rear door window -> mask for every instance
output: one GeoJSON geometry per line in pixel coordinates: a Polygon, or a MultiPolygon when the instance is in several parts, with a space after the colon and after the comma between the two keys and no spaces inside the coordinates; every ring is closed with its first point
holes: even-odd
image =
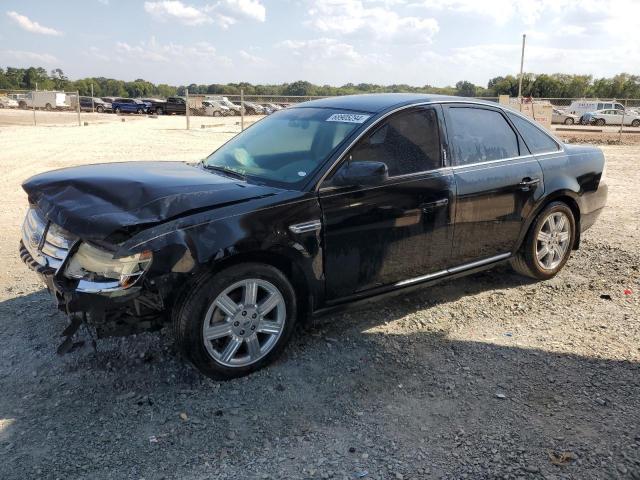
{"type": "Polygon", "coordinates": [[[496,110],[473,107],[448,107],[447,112],[447,124],[452,152],[456,165],[466,165],[475,163],[516,157],[520,155],[518,139],[516,134],[502,114],[496,110]]]}
{"type": "Polygon", "coordinates": [[[511,113],[507,113],[527,145],[532,154],[539,154],[557,151],[561,148],[556,141],[533,123],[517,115],[511,113]]]}

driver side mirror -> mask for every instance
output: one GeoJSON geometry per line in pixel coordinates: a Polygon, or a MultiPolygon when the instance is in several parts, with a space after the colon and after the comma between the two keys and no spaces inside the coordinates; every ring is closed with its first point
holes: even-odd
{"type": "Polygon", "coordinates": [[[388,179],[388,168],[385,163],[376,161],[349,161],[340,168],[332,178],[332,184],[335,186],[371,186],[380,184],[388,179]]]}

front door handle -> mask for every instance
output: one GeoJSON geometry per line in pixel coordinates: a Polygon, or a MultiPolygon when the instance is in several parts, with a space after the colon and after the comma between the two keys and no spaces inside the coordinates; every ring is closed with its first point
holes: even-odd
{"type": "Polygon", "coordinates": [[[538,178],[524,177],[522,181],[518,183],[518,187],[523,191],[527,191],[534,187],[540,183],[540,179],[538,178]]]}
{"type": "Polygon", "coordinates": [[[448,198],[444,198],[431,202],[421,203],[420,207],[424,213],[427,213],[432,211],[436,209],[437,208],[442,207],[448,205],[449,201],[448,198]]]}

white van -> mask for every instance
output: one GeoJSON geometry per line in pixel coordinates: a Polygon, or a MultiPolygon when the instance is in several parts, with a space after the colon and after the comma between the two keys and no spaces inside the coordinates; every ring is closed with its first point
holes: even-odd
{"type": "Polygon", "coordinates": [[[566,113],[583,116],[586,113],[602,110],[609,110],[614,109],[624,111],[625,109],[621,103],[613,101],[591,100],[581,99],[583,100],[572,101],[571,105],[567,108],[563,109],[566,113]]]}
{"type": "Polygon", "coordinates": [[[32,108],[49,110],[56,109],[65,109],[70,107],[66,102],[66,94],[62,92],[46,91],[32,91],[27,93],[24,97],[19,100],[19,108],[32,108]]]}

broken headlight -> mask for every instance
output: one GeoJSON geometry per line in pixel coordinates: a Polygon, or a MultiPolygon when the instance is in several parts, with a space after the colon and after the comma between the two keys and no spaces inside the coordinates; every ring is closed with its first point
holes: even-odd
{"type": "Polygon", "coordinates": [[[149,250],[126,257],[115,258],[111,252],[95,247],[83,242],[71,258],[65,270],[65,277],[97,282],[118,281],[121,288],[127,288],[133,285],[140,276],[147,270],[151,263],[152,254],[149,250]]]}

